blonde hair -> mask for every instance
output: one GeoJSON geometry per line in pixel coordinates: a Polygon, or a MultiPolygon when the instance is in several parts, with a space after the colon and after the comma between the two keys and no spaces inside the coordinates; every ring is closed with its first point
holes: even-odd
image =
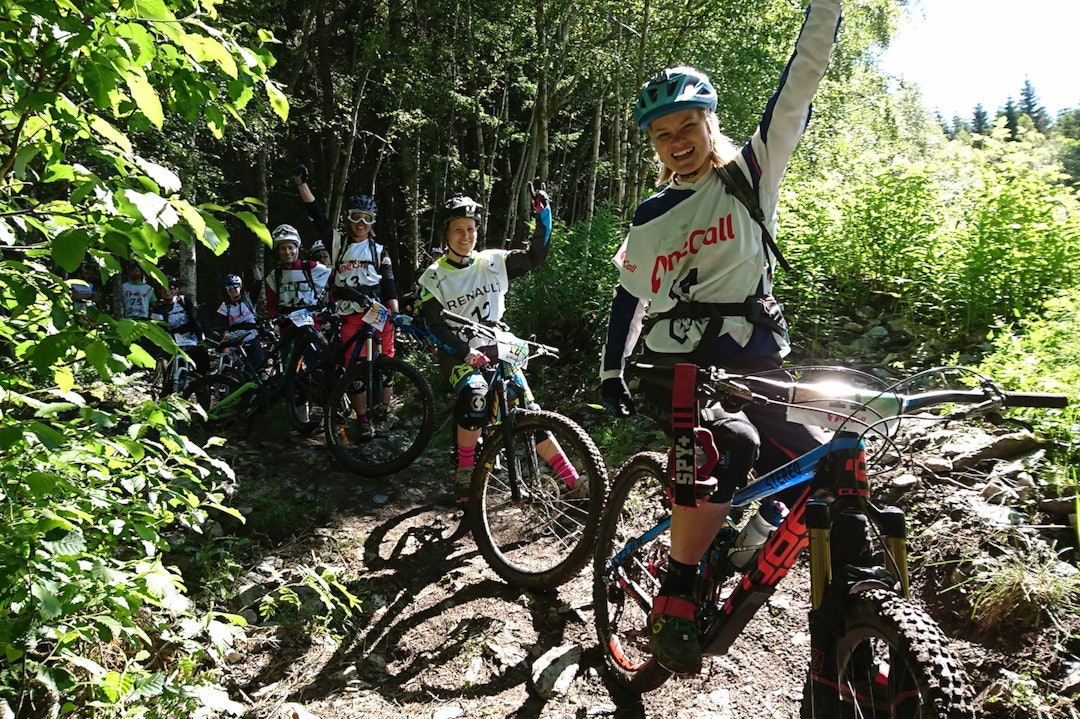
{"type": "MultiPolygon", "coordinates": [[[[697,109],[697,111],[704,114],[704,118],[712,140],[712,147],[709,160],[713,167],[720,167],[736,157],[739,150],[732,140],[720,130],[718,117],[714,111],[703,109],[697,109]]],[[[659,167],[657,185],[663,185],[669,182],[674,176],[674,171],[663,163],[658,154],[654,154],[654,158],[659,167]]],[[[651,143],[652,137],[650,124],[649,137],[651,143]]]]}

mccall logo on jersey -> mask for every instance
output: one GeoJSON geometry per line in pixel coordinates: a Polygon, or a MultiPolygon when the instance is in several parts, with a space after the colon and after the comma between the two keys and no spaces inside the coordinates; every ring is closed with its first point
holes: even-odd
{"type": "Polygon", "coordinates": [[[732,214],[718,218],[716,225],[703,229],[699,229],[692,231],[685,241],[682,248],[666,255],[660,255],[655,258],[653,273],[651,279],[652,292],[657,293],[660,289],[664,275],[674,269],[680,261],[690,255],[697,254],[702,246],[711,245],[734,238],[732,214]]]}

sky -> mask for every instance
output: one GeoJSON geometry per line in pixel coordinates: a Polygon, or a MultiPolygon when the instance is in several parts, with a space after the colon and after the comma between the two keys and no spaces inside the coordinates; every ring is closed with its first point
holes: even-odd
{"type": "Polygon", "coordinates": [[[1059,110],[1080,107],[1080,72],[1075,61],[1080,25],[1080,0],[911,0],[912,7],[881,61],[884,71],[920,85],[927,108],[938,110],[946,120],[957,116],[970,119],[974,107],[979,103],[992,117],[1011,97],[1018,102],[1025,80],[1030,80],[1040,103],[1053,118],[1059,110]]]}

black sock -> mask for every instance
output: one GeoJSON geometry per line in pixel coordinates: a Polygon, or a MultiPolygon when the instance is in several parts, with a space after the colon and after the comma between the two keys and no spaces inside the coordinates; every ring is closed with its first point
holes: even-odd
{"type": "Polygon", "coordinates": [[[668,572],[661,585],[660,594],[670,596],[674,595],[691,596],[698,570],[698,564],[689,565],[679,562],[669,557],[668,572]]]}

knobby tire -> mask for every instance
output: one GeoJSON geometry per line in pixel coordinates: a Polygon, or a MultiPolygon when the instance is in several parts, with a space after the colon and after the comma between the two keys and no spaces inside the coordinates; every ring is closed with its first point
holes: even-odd
{"type": "MultiPolygon", "coordinates": [[[[196,378],[181,391],[180,397],[200,406],[207,414],[223,399],[229,396],[241,386],[241,382],[231,376],[212,374],[196,378]]],[[[238,425],[241,418],[242,410],[246,405],[246,400],[242,400],[224,416],[214,419],[203,420],[197,413],[191,413],[191,427],[197,427],[209,432],[221,433],[230,426],[238,425]]]]}
{"type": "Polygon", "coordinates": [[[336,460],[348,470],[362,476],[382,476],[405,469],[422,453],[430,441],[435,429],[435,399],[429,383],[420,370],[396,357],[376,356],[373,368],[381,383],[391,382],[390,403],[386,405],[381,391],[367,393],[368,411],[374,430],[374,437],[361,436],[350,399],[350,388],[367,375],[367,359],[360,360],[338,380],[326,401],[324,412],[326,442],[336,460]]]}
{"type": "Polygon", "coordinates": [[[606,473],[601,455],[588,434],[576,423],[562,415],[549,411],[519,410],[513,416],[512,455],[506,451],[508,443],[503,426],[496,427],[483,444],[473,473],[470,505],[467,516],[478,549],[494,572],[510,584],[524,588],[554,588],[570,580],[586,566],[593,551],[606,487],[606,473]],[[580,476],[572,491],[539,454],[536,445],[553,436],[580,476]],[[511,492],[508,470],[512,461],[517,468],[520,497],[516,502],[511,492]]]}
{"type": "Polygon", "coordinates": [[[327,390],[320,385],[322,369],[309,366],[308,358],[323,356],[322,344],[314,330],[305,331],[295,338],[290,361],[293,367],[286,380],[284,395],[291,425],[299,434],[309,434],[319,428],[321,419],[317,414],[323,408],[324,398],[319,395],[327,390]]]}
{"type": "Polygon", "coordinates": [[[820,681],[806,683],[802,717],[813,717],[813,691],[832,691],[838,694],[841,719],[872,718],[909,719],[958,719],[975,717],[973,693],[962,666],[950,649],[949,640],[930,616],[907,600],[886,589],[876,588],[860,591],[848,597],[844,612],[842,633],[836,638],[836,675],[826,670],[820,681]]]}
{"type": "Polygon", "coordinates": [[[614,557],[626,548],[627,543],[670,516],[670,503],[666,494],[666,455],[653,452],[641,452],[630,457],[616,473],[600,524],[594,561],[593,601],[595,622],[599,641],[609,675],[626,688],[641,693],[655,690],[670,677],[671,673],[657,662],[649,650],[649,610],[667,571],[670,531],[666,529],[627,553],[615,564],[614,557]]]}

